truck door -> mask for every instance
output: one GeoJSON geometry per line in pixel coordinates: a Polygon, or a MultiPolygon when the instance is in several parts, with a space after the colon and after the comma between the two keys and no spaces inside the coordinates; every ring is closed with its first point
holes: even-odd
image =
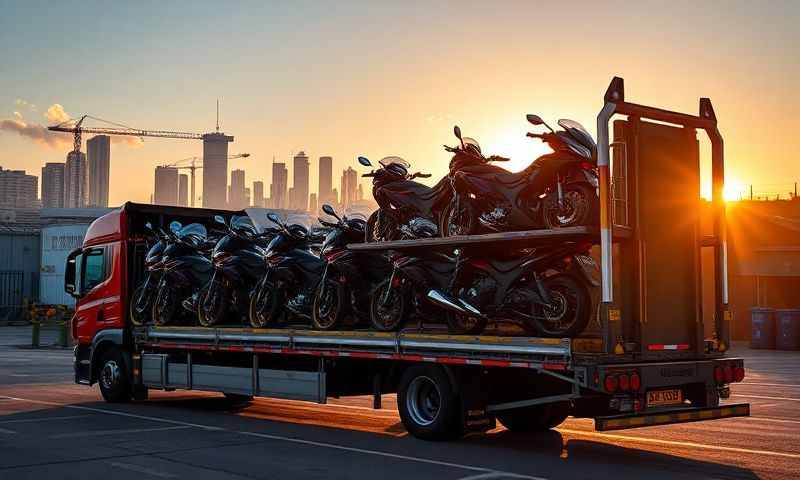
{"type": "Polygon", "coordinates": [[[87,343],[91,341],[97,331],[113,326],[117,326],[120,322],[118,289],[114,287],[113,265],[111,261],[114,246],[108,245],[84,248],[77,260],[81,264],[75,268],[79,273],[77,277],[79,299],[76,306],[75,320],[78,324],[75,328],[82,343],[87,343]]]}

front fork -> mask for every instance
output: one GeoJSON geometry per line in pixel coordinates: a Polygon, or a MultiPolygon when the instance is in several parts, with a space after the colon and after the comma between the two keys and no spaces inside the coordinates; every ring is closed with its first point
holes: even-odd
{"type": "Polygon", "coordinates": [[[380,300],[381,304],[381,307],[386,307],[387,303],[388,304],[391,293],[391,290],[395,288],[396,278],[398,278],[398,267],[394,266],[389,281],[388,288],[386,288],[380,300]]]}

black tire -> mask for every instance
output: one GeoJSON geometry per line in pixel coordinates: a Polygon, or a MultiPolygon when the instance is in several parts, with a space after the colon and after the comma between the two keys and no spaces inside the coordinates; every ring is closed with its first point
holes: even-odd
{"type": "Polygon", "coordinates": [[[229,299],[226,297],[224,289],[221,284],[216,286],[216,295],[211,296],[211,286],[205,285],[198,294],[196,310],[197,309],[198,320],[201,326],[210,327],[222,323],[228,314],[229,306],[229,299]],[[207,297],[214,299],[207,305],[207,297]]]}
{"type": "Polygon", "coordinates": [[[468,203],[460,206],[460,212],[456,211],[456,200],[454,199],[443,209],[439,222],[439,236],[446,237],[475,234],[477,230],[477,219],[474,213],[474,209],[468,203]]]}
{"type": "Polygon", "coordinates": [[[178,311],[178,296],[176,292],[165,284],[159,288],[153,303],[152,310],[152,323],[161,326],[170,324],[174,321],[178,311]]]}
{"type": "Polygon", "coordinates": [[[133,325],[138,326],[142,326],[147,323],[148,317],[151,313],[150,309],[145,306],[145,308],[141,310],[137,307],[139,304],[139,300],[144,290],[145,285],[143,283],[136,288],[131,296],[129,310],[129,317],[133,325]]]}
{"type": "Polygon", "coordinates": [[[341,295],[339,286],[335,281],[327,280],[324,290],[324,299],[322,284],[317,288],[315,293],[312,310],[312,323],[315,328],[321,330],[333,330],[340,326],[346,314],[345,302],[341,295]]]}
{"type": "Polygon", "coordinates": [[[563,192],[565,204],[563,209],[559,209],[556,192],[552,192],[545,198],[542,210],[543,223],[548,228],[558,228],[580,226],[591,226],[599,223],[599,201],[595,188],[586,183],[570,183],[563,186],[563,192]]]}
{"type": "Polygon", "coordinates": [[[537,318],[533,327],[540,336],[561,338],[576,336],[583,331],[590,321],[592,312],[591,303],[591,296],[586,285],[571,275],[565,274],[556,274],[543,280],[544,286],[549,290],[554,306],[546,308],[540,305],[534,306],[534,314],[537,318]]]}
{"type": "Polygon", "coordinates": [[[260,284],[254,295],[251,296],[249,308],[249,319],[250,323],[253,328],[265,328],[277,323],[282,312],[282,303],[280,290],[271,282],[260,284]]]}
{"type": "Polygon", "coordinates": [[[548,430],[556,427],[562,423],[569,415],[571,408],[569,402],[557,402],[546,404],[498,412],[497,417],[498,421],[507,429],[513,432],[539,432],[548,430]]]}
{"type": "Polygon", "coordinates": [[[402,285],[392,289],[387,302],[383,301],[386,289],[390,287],[391,278],[380,284],[373,293],[370,302],[370,321],[372,325],[376,330],[385,332],[398,330],[405,324],[411,310],[410,299],[408,294],[402,285]]]}
{"type": "Polygon", "coordinates": [[[409,433],[418,438],[426,440],[445,440],[460,437],[463,433],[462,411],[460,399],[446,371],[439,365],[418,365],[412,366],[404,372],[399,383],[398,392],[398,409],[402,422],[409,433]]]}
{"type": "Polygon", "coordinates": [[[121,352],[116,348],[112,348],[103,355],[100,365],[97,378],[101,393],[105,401],[112,403],[122,403],[130,401],[132,397],[132,386],[126,362],[121,352]]]}

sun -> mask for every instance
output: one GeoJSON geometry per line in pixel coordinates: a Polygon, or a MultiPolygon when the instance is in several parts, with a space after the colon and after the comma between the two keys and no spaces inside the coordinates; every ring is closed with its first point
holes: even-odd
{"type": "Polygon", "coordinates": [[[723,189],[723,199],[727,202],[731,202],[741,200],[745,198],[746,190],[746,185],[742,182],[736,179],[731,179],[725,181],[723,189]]]}

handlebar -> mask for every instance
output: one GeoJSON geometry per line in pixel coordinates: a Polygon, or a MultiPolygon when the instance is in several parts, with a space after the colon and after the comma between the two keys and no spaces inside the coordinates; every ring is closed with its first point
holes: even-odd
{"type": "Polygon", "coordinates": [[[504,162],[506,161],[510,161],[510,158],[500,156],[496,156],[494,155],[487,158],[487,161],[500,161],[504,162]]]}
{"type": "Polygon", "coordinates": [[[375,172],[369,172],[371,173],[362,174],[362,177],[373,177],[375,176],[375,172]]]}
{"type": "Polygon", "coordinates": [[[412,179],[417,178],[429,178],[433,175],[429,174],[427,174],[418,172],[413,174],[409,177],[412,179]]]}

